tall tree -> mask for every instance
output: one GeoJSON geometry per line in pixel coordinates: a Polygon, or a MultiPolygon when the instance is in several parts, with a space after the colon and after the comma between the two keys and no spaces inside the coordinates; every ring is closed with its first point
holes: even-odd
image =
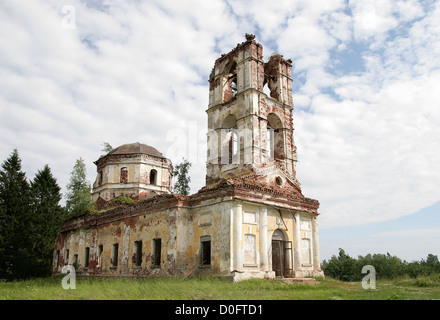
{"type": "Polygon", "coordinates": [[[188,175],[189,173],[189,168],[191,167],[191,163],[186,159],[183,159],[181,163],[177,165],[173,171],[173,176],[178,178],[174,186],[174,192],[179,194],[188,195],[190,190],[189,184],[191,180],[190,176],[188,175]]]}
{"type": "Polygon", "coordinates": [[[4,259],[6,253],[5,250],[6,240],[5,236],[6,232],[6,217],[4,208],[0,205],[0,280],[2,277],[3,279],[6,272],[6,267],[4,259]]]}
{"type": "Polygon", "coordinates": [[[40,169],[31,183],[32,207],[32,224],[30,236],[31,236],[31,245],[34,276],[45,276],[50,274],[51,270],[51,265],[54,246],[54,240],[65,217],[64,210],[59,203],[62,200],[61,189],[47,164],[41,171],[40,169]]]}
{"type": "Polygon", "coordinates": [[[0,221],[1,225],[2,237],[1,242],[2,246],[0,258],[0,278],[4,278],[8,279],[25,277],[29,272],[28,268],[29,248],[30,244],[28,234],[30,231],[30,188],[24,172],[21,171],[21,161],[18,152],[15,148],[9,158],[5,160],[0,171],[0,211],[1,217],[0,221]]]}
{"type": "Polygon", "coordinates": [[[68,193],[67,191],[66,209],[69,216],[77,216],[86,213],[91,206],[92,202],[91,195],[91,186],[86,177],[86,167],[83,158],[77,159],[75,164],[73,170],[70,175],[70,180],[67,186],[68,193]]]}

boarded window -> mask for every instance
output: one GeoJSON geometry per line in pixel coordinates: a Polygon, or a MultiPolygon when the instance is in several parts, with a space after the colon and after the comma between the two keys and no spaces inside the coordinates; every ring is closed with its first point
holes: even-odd
{"type": "Polygon", "coordinates": [[[200,261],[201,265],[210,265],[211,263],[211,237],[209,236],[203,236],[202,238],[201,236],[200,243],[201,247],[200,248],[200,255],[201,259],[200,261]]]}
{"type": "Polygon", "coordinates": [[[125,168],[121,168],[120,177],[120,183],[122,183],[127,184],[128,182],[128,168],[124,167],[125,168]]]}
{"type": "Polygon", "coordinates": [[[302,263],[305,264],[311,264],[311,252],[310,239],[303,238],[301,242],[302,252],[302,263]]]}
{"type": "Polygon", "coordinates": [[[199,221],[199,226],[207,226],[212,224],[212,216],[211,212],[208,212],[200,214],[199,221]]]}
{"type": "Polygon", "coordinates": [[[141,266],[142,260],[142,241],[135,241],[135,252],[134,261],[136,266],[141,266]]]}
{"type": "Polygon", "coordinates": [[[119,246],[116,242],[114,245],[113,243],[112,250],[112,258],[111,262],[113,267],[117,267],[118,263],[118,248],[119,246]]]}
{"type": "Polygon", "coordinates": [[[311,230],[311,220],[306,218],[301,218],[301,222],[300,227],[301,225],[301,230],[305,230],[307,231],[311,230]]]}
{"type": "Polygon", "coordinates": [[[256,264],[256,236],[252,234],[245,234],[244,237],[244,263],[247,264],[256,264]]]}
{"type": "Polygon", "coordinates": [[[252,224],[257,224],[257,217],[255,212],[245,210],[244,212],[243,219],[243,223],[252,224]]]}
{"type": "Polygon", "coordinates": [[[153,265],[158,266],[160,266],[161,260],[161,240],[160,238],[158,239],[153,239],[153,265]]]}

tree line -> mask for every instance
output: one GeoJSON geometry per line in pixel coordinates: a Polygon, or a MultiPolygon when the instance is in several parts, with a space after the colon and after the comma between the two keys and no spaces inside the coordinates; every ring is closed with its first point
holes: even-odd
{"type": "Polygon", "coordinates": [[[328,261],[324,260],[321,265],[321,267],[326,277],[329,277],[343,281],[360,281],[366,276],[362,272],[362,268],[367,265],[372,265],[375,269],[377,279],[394,279],[402,277],[407,277],[416,278],[420,276],[428,276],[436,273],[440,273],[440,263],[437,256],[432,254],[428,254],[427,258],[416,261],[408,262],[390,254],[368,254],[365,256],[360,256],[356,259],[348,255],[344,250],[340,248],[338,256],[333,255],[328,261]]]}
{"type": "Polygon", "coordinates": [[[33,179],[29,180],[22,170],[21,160],[18,152],[15,148],[12,153],[2,164],[0,171],[0,279],[13,280],[47,276],[51,274],[54,241],[63,221],[67,218],[85,211],[91,204],[90,184],[86,180],[85,164],[81,158],[77,160],[71,175],[67,195],[65,208],[60,203],[62,196],[61,189],[49,166],[45,165],[42,169],[38,171],[33,179]]]}

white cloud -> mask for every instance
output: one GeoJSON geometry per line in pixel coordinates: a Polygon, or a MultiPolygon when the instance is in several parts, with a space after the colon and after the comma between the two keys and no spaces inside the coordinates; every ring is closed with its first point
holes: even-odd
{"type": "MultiPolygon", "coordinates": [[[[274,50],[293,60],[295,88],[294,95],[295,109],[293,118],[299,161],[297,173],[305,195],[321,202],[321,228],[391,219],[413,212],[438,200],[440,151],[438,139],[440,124],[439,104],[440,10],[437,2],[428,11],[415,1],[326,1],[319,4],[311,1],[194,1],[129,2],[117,1],[87,3],[76,0],[69,3],[76,9],[76,29],[62,28],[62,5],[58,1],[23,3],[11,1],[2,2],[0,12],[0,132],[3,139],[0,144],[1,161],[16,147],[20,151],[29,178],[48,162],[64,188],[76,158],[83,157],[88,165],[90,180],[95,178],[93,161],[99,157],[102,142],[106,141],[115,146],[136,141],[147,143],[172,154],[175,141],[170,131],[185,137],[185,152],[194,162],[191,172],[194,192],[204,185],[206,108],[208,103],[208,77],[215,60],[244,40],[244,33],[257,33],[257,40],[263,44],[266,59],[274,50]],[[352,49],[363,66],[351,73],[339,68],[333,56],[352,49]]],[[[180,156],[174,155],[173,163],[180,162],[180,156]]]]}
{"type": "Polygon", "coordinates": [[[374,47],[379,45],[387,38],[387,32],[397,26],[397,21],[393,14],[393,2],[390,0],[379,1],[369,0],[368,1],[362,0],[358,0],[354,1],[350,1],[350,6],[353,14],[354,28],[354,36],[356,40],[365,41],[374,41],[370,43],[374,47]]]}
{"type": "Polygon", "coordinates": [[[398,13],[399,18],[404,21],[410,21],[420,17],[423,16],[423,9],[420,4],[420,3],[415,0],[401,0],[403,1],[398,1],[393,5],[396,9],[398,13]]]}

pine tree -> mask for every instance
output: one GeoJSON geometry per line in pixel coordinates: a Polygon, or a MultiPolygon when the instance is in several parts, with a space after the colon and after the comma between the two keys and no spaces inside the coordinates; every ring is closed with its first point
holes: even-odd
{"type": "Polygon", "coordinates": [[[87,212],[87,210],[91,208],[92,203],[91,194],[91,186],[86,177],[86,167],[84,162],[82,158],[81,158],[76,161],[73,170],[70,175],[70,181],[67,186],[68,193],[67,191],[66,209],[70,217],[75,216],[81,215],[87,212]]]}
{"type": "Polygon", "coordinates": [[[10,156],[2,165],[2,170],[0,170],[0,212],[1,216],[0,223],[0,229],[2,233],[0,264],[0,278],[4,278],[9,279],[26,277],[29,272],[29,266],[28,261],[30,244],[28,235],[30,231],[30,188],[24,172],[21,171],[21,161],[18,152],[15,148],[13,152],[10,156]]]}
{"type": "Polygon", "coordinates": [[[62,197],[61,190],[48,165],[46,165],[43,170],[39,170],[31,184],[32,204],[32,225],[31,229],[32,257],[34,276],[45,276],[50,274],[55,239],[65,215],[64,210],[59,203],[62,197]]]}
{"type": "Polygon", "coordinates": [[[190,190],[189,184],[191,180],[191,179],[188,175],[191,164],[188,160],[184,159],[183,159],[182,163],[178,164],[174,170],[173,172],[173,176],[177,176],[177,180],[174,186],[174,192],[180,194],[184,195],[188,195],[190,190]]]}
{"type": "Polygon", "coordinates": [[[6,246],[5,238],[6,230],[5,228],[6,224],[6,219],[5,210],[2,205],[1,207],[0,205],[0,279],[3,278],[6,272],[5,263],[4,258],[6,253],[5,250],[5,244],[6,246]]]}

